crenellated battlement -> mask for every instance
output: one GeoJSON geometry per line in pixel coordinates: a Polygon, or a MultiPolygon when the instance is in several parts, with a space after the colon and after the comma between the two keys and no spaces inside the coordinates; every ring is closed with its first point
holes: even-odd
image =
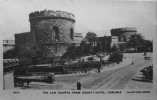
{"type": "Polygon", "coordinates": [[[20,38],[21,37],[22,38],[26,37],[25,38],[30,35],[31,35],[30,32],[25,32],[21,33],[15,34],[15,37],[20,38]]]}
{"type": "Polygon", "coordinates": [[[29,41],[33,39],[32,34],[29,33],[31,32],[25,32],[21,33],[15,34],[15,40],[18,40],[19,43],[19,39],[21,41],[25,41],[29,40],[29,41]]]}
{"type": "Polygon", "coordinates": [[[29,14],[29,20],[31,20],[37,18],[45,18],[50,17],[61,18],[65,18],[75,20],[75,15],[74,14],[63,11],[60,11],[56,10],[58,11],[50,10],[42,10],[44,11],[39,11],[33,12],[29,14]]]}
{"type": "Polygon", "coordinates": [[[23,34],[21,35],[26,34],[30,34],[30,32],[21,32],[23,33],[14,34],[16,35],[20,35],[23,34]]]}
{"type": "Polygon", "coordinates": [[[130,32],[137,32],[137,28],[131,27],[126,27],[124,28],[117,28],[111,29],[111,33],[119,31],[130,32]]]}

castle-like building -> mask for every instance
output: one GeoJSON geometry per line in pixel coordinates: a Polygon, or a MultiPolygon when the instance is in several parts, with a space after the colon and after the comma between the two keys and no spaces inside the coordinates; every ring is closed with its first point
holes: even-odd
{"type": "MultiPolygon", "coordinates": [[[[82,34],[80,33],[75,33],[75,26],[74,28],[75,22],[75,16],[74,14],[62,11],[45,10],[43,11],[39,11],[33,12],[29,14],[30,28],[30,32],[15,34],[15,48],[18,53],[31,48],[32,47],[36,45],[40,46],[43,49],[44,53],[44,57],[52,57],[61,56],[66,52],[67,48],[71,45],[76,45],[78,46],[81,42],[83,38],[82,34]]],[[[131,34],[135,34],[137,31],[137,29],[132,27],[128,27],[124,28],[119,28],[111,29],[111,36],[106,39],[107,43],[111,44],[111,46],[115,44],[117,45],[118,44],[123,43],[128,41],[131,34]]],[[[97,42],[101,42],[98,40],[101,38],[97,39],[97,42]]]]}
{"type": "Polygon", "coordinates": [[[127,27],[123,28],[117,28],[111,29],[111,42],[112,40],[111,45],[112,47],[115,43],[116,46],[118,44],[127,42],[132,34],[136,34],[137,32],[137,28],[131,27],[127,27]]]}
{"type": "Polygon", "coordinates": [[[26,49],[28,49],[35,45],[38,45],[42,47],[44,52],[44,57],[48,57],[61,56],[65,53],[67,48],[71,45],[75,44],[79,44],[82,39],[83,38],[81,33],[77,33],[75,34],[74,26],[75,22],[75,18],[74,14],[62,11],[45,10],[43,11],[39,11],[33,12],[29,14],[30,28],[30,32],[15,34],[15,48],[17,48],[17,51],[21,52],[22,51],[26,49]]]}

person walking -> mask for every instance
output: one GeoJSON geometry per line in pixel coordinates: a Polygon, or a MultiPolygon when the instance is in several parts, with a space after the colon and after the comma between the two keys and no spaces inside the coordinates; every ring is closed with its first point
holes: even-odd
{"type": "Polygon", "coordinates": [[[132,60],[132,64],[133,66],[133,62],[132,60]]]}
{"type": "Polygon", "coordinates": [[[79,82],[77,82],[77,90],[81,90],[81,83],[79,82]]]}

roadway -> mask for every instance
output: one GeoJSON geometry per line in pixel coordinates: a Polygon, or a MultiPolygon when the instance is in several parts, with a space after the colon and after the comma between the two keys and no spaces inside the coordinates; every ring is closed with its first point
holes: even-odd
{"type": "Polygon", "coordinates": [[[94,72],[89,73],[85,74],[70,75],[60,76],[56,77],[55,80],[54,84],[50,84],[44,83],[34,82],[30,83],[29,88],[24,88],[27,89],[42,89],[61,90],[76,90],[77,87],[76,84],[78,81],[82,83],[81,84],[82,90],[97,90],[116,89],[151,89],[153,86],[153,82],[151,82],[143,81],[141,77],[142,77],[140,70],[143,69],[143,68],[153,64],[152,57],[153,56],[152,53],[146,54],[151,57],[149,60],[144,60],[144,58],[143,53],[129,53],[131,54],[126,54],[124,55],[133,60],[133,66],[130,62],[130,64],[124,64],[126,63],[125,59],[122,64],[126,66],[115,68],[119,65],[111,67],[110,69],[112,70],[106,70],[102,69],[100,73],[94,72]]]}

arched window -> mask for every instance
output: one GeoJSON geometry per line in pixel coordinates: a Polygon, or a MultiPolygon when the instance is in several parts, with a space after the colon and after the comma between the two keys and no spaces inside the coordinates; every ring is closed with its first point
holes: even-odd
{"type": "Polygon", "coordinates": [[[74,35],[73,28],[71,28],[70,31],[70,37],[73,41],[74,38],[74,35]]]}
{"type": "Polygon", "coordinates": [[[53,28],[55,35],[55,37],[58,41],[59,39],[59,28],[56,26],[54,26],[53,28]]]}
{"type": "Polygon", "coordinates": [[[123,41],[126,42],[126,37],[127,36],[123,35],[123,41]]]}

